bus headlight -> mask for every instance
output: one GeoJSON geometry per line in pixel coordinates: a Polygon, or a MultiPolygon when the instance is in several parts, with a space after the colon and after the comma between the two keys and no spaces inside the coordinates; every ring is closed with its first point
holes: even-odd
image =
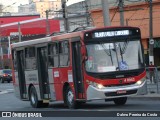
{"type": "Polygon", "coordinates": [[[140,81],[137,81],[138,86],[139,85],[143,84],[142,83],[141,79],[140,81]]]}
{"type": "Polygon", "coordinates": [[[147,79],[143,78],[135,83],[138,85],[140,85],[147,79]]]}
{"type": "Polygon", "coordinates": [[[105,87],[101,84],[99,84],[94,82],[90,82],[90,86],[91,84],[94,88],[95,87],[99,89],[103,89],[105,87]]]}
{"type": "Polygon", "coordinates": [[[104,88],[105,87],[101,84],[97,84],[97,88],[100,89],[104,88]]]}

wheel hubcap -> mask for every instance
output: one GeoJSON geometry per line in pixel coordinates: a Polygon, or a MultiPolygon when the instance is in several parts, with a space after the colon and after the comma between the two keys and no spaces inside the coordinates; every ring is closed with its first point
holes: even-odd
{"type": "Polygon", "coordinates": [[[34,105],[35,103],[35,97],[33,93],[31,95],[31,100],[34,105]]]}
{"type": "Polygon", "coordinates": [[[69,103],[72,103],[73,99],[73,95],[72,91],[69,91],[68,94],[68,99],[69,103]]]}

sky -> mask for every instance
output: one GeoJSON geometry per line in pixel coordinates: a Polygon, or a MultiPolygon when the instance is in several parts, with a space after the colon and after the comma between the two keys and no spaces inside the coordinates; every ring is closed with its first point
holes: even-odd
{"type": "Polygon", "coordinates": [[[69,5],[73,4],[77,2],[83,1],[85,0],[68,0],[67,5],[69,5]]]}
{"type": "Polygon", "coordinates": [[[0,2],[1,4],[9,6],[8,5],[12,5],[13,3],[15,3],[14,6],[19,6],[20,4],[27,4],[28,3],[28,0],[0,0],[0,2]],[[15,3],[16,2],[16,3],[15,3]]]}
{"type": "Polygon", "coordinates": [[[14,12],[18,12],[18,6],[21,4],[28,4],[28,0],[0,0],[0,4],[4,5],[3,6],[2,8],[3,12],[10,12],[10,11],[14,12]]]}
{"type": "MultiPolygon", "coordinates": [[[[23,4],[28,4],[29,2],[29,0],[0,0],[0,4],[4,5],[5,10],[3,11],[8,11],[6,7],[7,6],[12,6],[12,8],[16,11],[18,11],[18,7],[17,6],[21,5],[19,4],[25,5],[23,4]]],[[[77,2],[83,1],[85,0],[68,0],[67,5],[69,5],[73,4],[77,2]]],[[[51,0],[49,1],[53,1],[55,0],[51,0]]],[[[8,7],[8,9],[9,9],[9,8],[8,7]]]]}
{"type": "MultiPolygon", "coordinates": [[[[16,2],[17,3],[13,5],[15,6],[19,6],[21,4],[28,4],[28,1],[30,0],[0,0],[0,3],[4,5],[11,5],[16,2]]],[[[85,0],[68,0],[67,4],[70,4],[68,5],[78,2],[83,1],[85,0]]],[[[50,0],[53,1],[55,0],[50,0]]]]}

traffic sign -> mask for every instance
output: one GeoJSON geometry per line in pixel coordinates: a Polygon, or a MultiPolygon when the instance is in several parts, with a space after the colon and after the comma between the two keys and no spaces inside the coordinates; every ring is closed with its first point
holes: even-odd
{"type": "Polygon", "coordinates": [[[152,46],[154,44],[154,40],[152,39],[151,38],[149,42],[152,46]]]}

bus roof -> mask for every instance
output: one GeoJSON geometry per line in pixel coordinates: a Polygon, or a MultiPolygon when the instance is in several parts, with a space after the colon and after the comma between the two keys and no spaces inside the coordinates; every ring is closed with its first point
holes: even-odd
{"type": "Polygon", "coordinates": [[[75,37],[80,36],[80,34],[84,31],[80,31],[76,32],[68,33],[59,34],[55,36],[47,36],[43,38],[39,38],[37,39],[31,40],[20,42],[15,43],[11,44],[12,49],[15,48],[26,46],[36,45],[37,44],[46,43],[57,40],[62,39],[63,41],[63,39],[75,37]]]}
{"type": "Polygon", "coordinates": [[[45,37],[43,38],[42,38],[31,40],[20,42],[11,44],[11,47],[14,48],[26,46],[34,45],[42,43],[50,42],[51,41],[51,37],[45,37]]]}
{"type": "Polygon", "coordinates": [[[85,29],[81,31],[75,31],[67,33],[58,34],[54,36],[50,36],[42,38],[31,40],[20,42],[11,44],[11,47],[14,48],[26,46],[29,46],[38,44],[50,42],[56,40],[62,40],[64,39],[77,37],[83,35],[84,32],[92,32],[90,31],[105,29],[105,28],[107,29],[111,29],[120,28],[118,29],[123,28],[129,28],[127,29],[132,28],[139,28],[137,27],[123,26],[124,27],[120,26],[114,26],[109,27],[95,28],[85,29]]]}

